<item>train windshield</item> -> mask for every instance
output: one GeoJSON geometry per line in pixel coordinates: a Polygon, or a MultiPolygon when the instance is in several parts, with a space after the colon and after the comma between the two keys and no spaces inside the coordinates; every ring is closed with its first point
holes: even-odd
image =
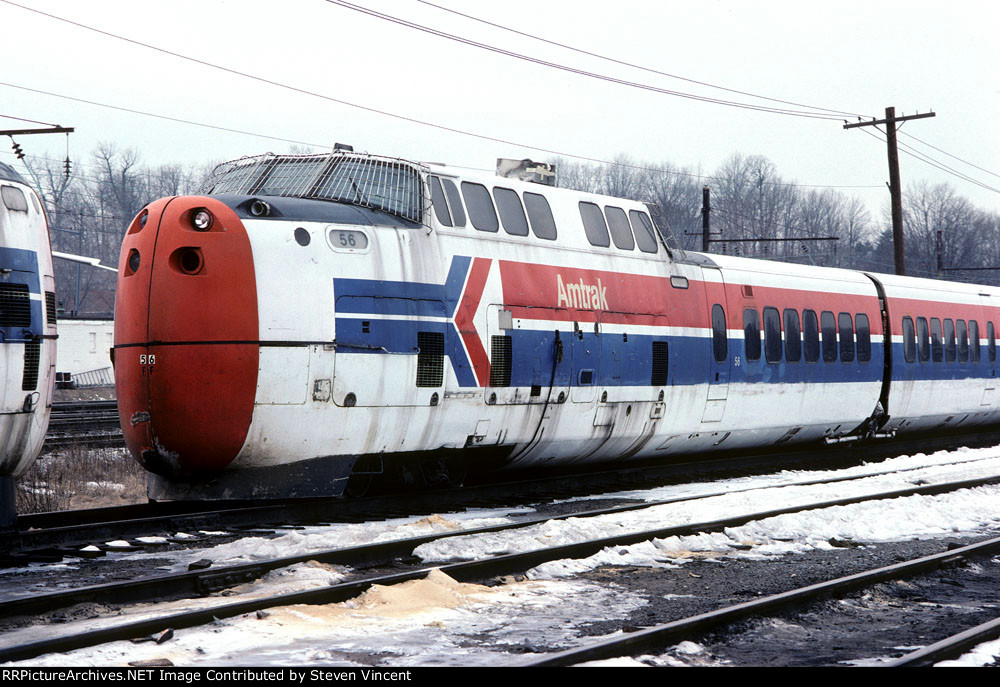
{"type": "Polygon", "coordinates": [[[231,194],[293,197],[343,202],[383,211],[421,224],[424,204],[420,171],[415,165],[404,161],[367,155],[335,153],[331,155],[267,155],[237,160],[219,165],[200,191],[205,194],[231,194]]]}

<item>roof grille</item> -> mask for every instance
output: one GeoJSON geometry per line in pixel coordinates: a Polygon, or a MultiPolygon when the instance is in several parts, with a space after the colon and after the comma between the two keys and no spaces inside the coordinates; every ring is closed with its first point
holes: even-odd
{"type": "Polygon", "coordinates": [[[397,159],[336,150],[333,154],[291,155],[268,154],[243,158],[218,165],[198,192],[209,195],[227,194],[293,197],[341,202],[383,211],[419,224],[423,222],[425,203],[421,174],[428,171],[423,165],[397,159]]]}

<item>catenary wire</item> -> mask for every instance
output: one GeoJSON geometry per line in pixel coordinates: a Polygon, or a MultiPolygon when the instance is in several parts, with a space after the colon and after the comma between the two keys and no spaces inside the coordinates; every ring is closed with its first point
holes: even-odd
{"type": "Polygon", "coordinates": [[[725,100],[667,89],[647,84],[631,81],[545,60],[473,40],[426,26],[417,23],[341,0],[322,0],[329,4],[364,14],[375,18],[463,44],[535,64],[607,82],[657,93],[720,105],[769,113],[835,121],[841,120],[843,116],[827,113],[785,109],[725,100]]]}
{"type": "Polygon", "coordinates": [[[623,60],[618,59],[549,39],[477,17],[451,8],[436,4],[427,0],[415,0],[419,3],[495,28],[561,48],[616,64],[633,68],[650,73],[728,92],[792,106],[824,112],[846,114],[853,116],[864,116],[859,114],[784,100],[726,87],[666,72],[623,60]]]}

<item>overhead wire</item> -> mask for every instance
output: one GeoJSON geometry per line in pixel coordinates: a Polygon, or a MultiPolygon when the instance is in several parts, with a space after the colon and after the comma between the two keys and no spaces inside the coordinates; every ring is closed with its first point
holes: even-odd
{"type": "Polygon", "coordinates": [[[14,116],[15,115],[0,114],[0,118],[12,119],[16,120],[35,124],[39,124],[51,127],[57,127],[60,125],[47,122],[40,121],[26,118],[14,116]]]}
{"type": "Polygon", "coordinates": [[[852,116],[864,116],[856,113],[810,105],[766,96],[750,92],[726,87],[660,70],[604,55],[516,29],[425,0],[415,0],[421,4],[489,26],[547,44],[616,64],[658,75],[687,82],[706,87],[787,105],[806,108],[813,110],[852,116]]]}
{"type": "MultiPolygon", "coordinates": [[[[903,153],[939,170],[980,187],[1000,194],[1000,190],[954,169],[935,159],[905,144],[896,143],[903,153]]],[[[865,128],[858,128],[864,133],[884,143],[886,140],[886,133],[876,127],[877,131],[882,134],[882,138],[875,134],[865,128]]]]}
{"type": "Polygon", "coordinates": [[[945,155],[974,168],[996,177],[1000,178],[1000,174],[991,171],[945,151],[904,131],[900,130],[898,133],[914,140],[945,155]]]}
{"type": "Polygon", "coordinates": [[[785,109],[727,100],[667,89],[648,84],[628,80],[534,57],[450,33],[395,16],[341,0],[322,0],[326,3],[449,40],[527,62],[590,78],[647,91],[714,104],[775,114],[838,121],[842,119],[843,113],[837,114],[826,112],[785,109]]]}
{"type": "MultiPolygon", "coordinates": [[[[448,132],[507,145],[519,147],[568,158],[651,173],[690,177],[705,180],[715,180],[719,177],[680,172],[641,165],[635,165],[597,158],[509,140],[431,122],[355,103],[206,61],[120,35],[8,0],[0,0],[5,4],[92,32],[206,67],[280,88],[369,112],[448,132]]],[[[317,146],[316,144],[182,119],[40,90],[0,81],[2,85],[93,105],[186,124],[304,145],[317,146]]],[[[786,182],[767,182],[771,185],[808,188],[876,188],[878,185],[853,185],[805,184],[786,182]]]]}

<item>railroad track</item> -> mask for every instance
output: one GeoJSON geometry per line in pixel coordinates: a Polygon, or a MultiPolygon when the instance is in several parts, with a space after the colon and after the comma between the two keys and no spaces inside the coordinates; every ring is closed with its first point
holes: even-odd
{"type": "MultiPolygon", "coordinates": [[[[750,618],[770,617],[795,611],[801,612],[820,601],[888,582],[906,580],[964,561],[970,561],[1000,552],[1000,538],[993,538],[971,545],[802,587],[743,603],[730,605],[705,613],[642,629],[616,638],[595,642],[527,661],[523,665],[534,667],[568,666],[606,659],[652,652],[662,652],[672,644],[699,639],[707,634],[729,629],[750,618]]],[[[905,654],[900,658],[882,663],[888,666],[924,666],[958,656],[980,643],[1000,637],[1000,617],[985,622],[952,635],[946,635],[931,645],[905,654]]]]}
{"type": "MultiPolygon", "coordinates": [[[[190,530],[224,530],[288,526],[304,526],[324,523],[377,520],[410,515],[422,515],[480,507],[495,507],[577,497],[596,492],[648,488],[670,483],[679,471],[691,477],[694,466],[681,465],[670,468],[605,471],[573,475],[559,474],[455,490],[439,490],[402,495],[392,494],[355,500],[323,499],[258,505],[241,503],[223,504],[221,508],[207,509],[200,503],[152,503],[87,510],[35,514],[18,517],[16,532],[0,533],[0,565],[22,565],[31,561],[43,562],[56,561],[68,556],[94,557],[119,547],[110,547],[104,542],[127,540],[138,550],[144,547],[139,538],[169,536],[171,532],[190,530]]],[[[708,479],[718,478],[711,465],[697,467],[708,479]]],[[[821,482],[827,484],[856,478],[850,476],[821,482]]],[[[793,483],[802,486],[818,483],[812,479],[793,483]]],[[[880,474],[901,474],[898,469],[880,474]]],[[[869,473],[879,474],[874,466],[869,473]]],[[[706,497],[720,494],[711,491],[706,497]]]]}
{"type": "MultiPolygon", "coordinates": [[[[357,596],[373,585],[388,585],[422,578],[435,568],[460,581],[495,580],[504,575],[518,574],[548,561],[589,556],[611,547],[619,547],[655,539],[718,531],[782,514],[847,505],[875,499],[891,499],[918,494],[943,493],[998,481],[1000,477],[991,476],[976,480],[933,484],[748,513],[713,521],[639,531],[557,546],[529,546],[528,550],[427,567],[412,557],[417,547],[456,537],[473,537],[522,530],[538,522],[523,522],[327,551],[243,565],[211,568],[79,589],[5,600],[0,606],[0,617],[35,616],[82,601],[108,604],[206,594],[259,577],[265,572],[308,560],[368,570],[375,566],[388,566],[388,572],[374,575],[356,574],[350,580],[324,588],[253,599],[219,603],[219,599],[202,608],[53,637],[20,643],[15,640],[0,648],[0,661],[26,660],[48,652],[65,651],[111,641],[139,637],[168,629],[175,631],[226,618],[292,604],[331,604],[357,596]]],[[[613,654],[605,642],[588,654],[556,653],[544,659],[560,665],[613,654]]],[[[581,513],[567,513],[560,517],[596,517],[654,508],[664,503],[630,505],[581,513]]],[[[1000,549],[1000,540],[992,540],[978,548],[968,547],[968,555],[984,555],[1000,549]]],[[[787,599],[742,607],[743,618],[749,609],[756,613],[789,603],[787,599]]],[[[928,569],[967,552],[952,553],[915,565],[914,570],[928,569]]],[[[883,576],[898,574],[895,568],[877,573],[883,576]]],[[[667,636],[650,630],[648,637],[667,636]]],[[[645,638],[646,634],[631,633],[630,637],[645,638]]],[[[789,598],[806,598],[803,591],[789,598]]],[[[668,502],[692,501],[678,498],[668,502]]],[[[823,481],[811,480],[812,486],[823,481]]]]}
{"type": "Polygon", "coordinates": [[[52,410],[45,442],[45,450],[52,450],[74,445],[95,447],[116,446],[123,445],[123,441],[117,407],[117,401],[113,400],[58,402],[52,404],[52,410]]]}

